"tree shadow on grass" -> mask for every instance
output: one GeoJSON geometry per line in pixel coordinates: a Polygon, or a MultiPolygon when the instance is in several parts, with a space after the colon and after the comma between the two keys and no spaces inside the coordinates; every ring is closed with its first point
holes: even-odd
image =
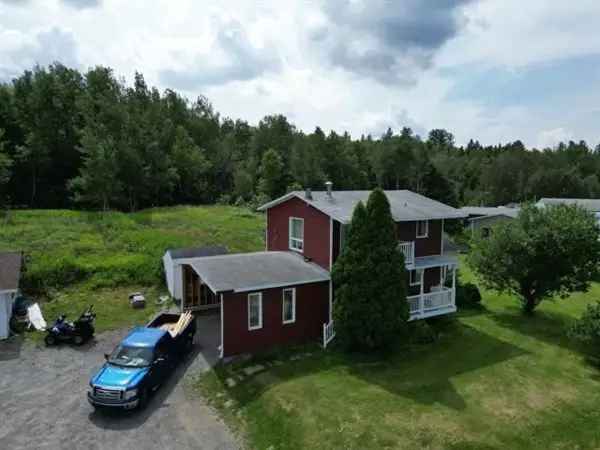
{"type": "MultiPolygon", "coordinates": [[[[432,344],[407,347],[399,347],[396,351],[383,355],[346,354],[336,351],[321,352],[308,358],[296,361],[288,361],[278,366],[270,366],[267,372],[252,379],[239,382],[235,387],[228,389],[229,393],[241,407],[254,400],[279,383],[285,383],[323,371],[335,371],[340,373],[339,383],[344,383],[344,378],[347,374],[362,380],[369,385],[377,385],[393,395],[405,398],[424,405],[440,404],[448,408],[459,411],[464,409],[468,406],[453,382],[454,377],[498,364],[529,353],[525,350],[475,329],[458,321],[443,324],[444,331],[443,338],[432,344]]],[[[226,386],[226,379],[232,377],[231,369],[220,367],[216,372],[222,383],[226,386]]]]}
{"type": "Polygon", "coordinates": [[[510,310],[510,311],[494,313],[489,316],[492,320],[502,327],[511,329],[523,335],[528,336],[549,344],[562,347],[567,349],[580,351],[581,347],[567,337],[567,330],[574,320],[571,316],[559,313],[539,310],[529,316],[522,313],[518,310],[510,310]]]}
{"type": "Polygon", "coordinates": [[[453,379],[462,375],[502,363],[514,358],[528,354],[526,350],[482,332],[470,326],[455,321],[451,323],[443,323],[444,338],[431,345],[413,348],[408,355],[396,355],[388,361],[382,361],[379,367],[354,365],[349,368],[353,375],[363,379],[371,384],[375,384],[395,395],[406,398],[424,405],[440,404],[455,410],[464,410],[467,406],[466,402],[455,386],[453,379]]]}

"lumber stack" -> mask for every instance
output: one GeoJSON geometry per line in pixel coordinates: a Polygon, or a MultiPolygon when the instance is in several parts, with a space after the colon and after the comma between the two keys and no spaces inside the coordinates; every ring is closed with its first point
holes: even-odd
{"type": "Polygon", "coordinates": [[[180,315],[180,317],[178,321],[173,328],[171,332],[172,336],[174,337],[178,335],[184,330],[185,330],[193,318],[192,313],[188,311],[180,315]]]}

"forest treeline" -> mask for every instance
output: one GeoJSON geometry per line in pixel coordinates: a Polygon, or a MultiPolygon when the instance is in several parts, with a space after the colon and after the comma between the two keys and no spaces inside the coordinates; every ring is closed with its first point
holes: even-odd
{"type": "Polygon", "coordinates": [[[363,136],[353,140],[348,133],[325,132],[317,127],[310,135],[299,130],[282,115],[265,116],[256,126],[220,115],[204,96],[191,102],[173,90],[160,91],[147,85],[142,74],[137,73],[132,86],[116,77],[109,67],[96,67],[84,73],[56,63],[26,71],[9,83],[0,84],[0,201],[13,207],[113,209],[134,210],[151,206],[223,202],[255,205],[293,189],[322,189],[325,180],[332,180],[336,189],[408,188],[453,205],[476,204],[496,205],[531,200],[541,197],[600,197],[600,150],[581,142],[562,143],[553,149],[527,149],[519,140],[505,145],[483,146],[473,139],[465,146],[457,146],[451,132],[435,128],[425,137],[416,136],[411,129],[389,130],[381,136],[363,136]]]}

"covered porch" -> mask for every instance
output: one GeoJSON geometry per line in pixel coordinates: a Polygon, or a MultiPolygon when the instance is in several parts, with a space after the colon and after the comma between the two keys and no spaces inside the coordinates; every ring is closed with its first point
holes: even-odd
{"type": "Polygon", "coordinates": [[[456,291],[456,270],[458,263],[456,257],[447,255],[431,256],[415,258],[412,277],[417,276],[418,280],[416,287],[418,287],[418,292],[408,296],[407,299],[409,306],[410,320],[422,319],[456,312],[456,305],[455,301],[456,291]],[[439,268],[439,284],[427,285],[425,278],[427,270],[439,268]]]}

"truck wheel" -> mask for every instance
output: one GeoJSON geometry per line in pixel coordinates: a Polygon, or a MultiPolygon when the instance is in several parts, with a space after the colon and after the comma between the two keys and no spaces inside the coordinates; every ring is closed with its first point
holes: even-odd
{"type": "Polygon", "coordinates": [[[187,353],[191,352],[192,349],[194,344],[194,337],[193,335],[189,337],[188,338],[186,341],[185,349],[187,353]]]}
{"type": "Polygon", "coordinates": [[[56,345],[56,338],[52,335],[47,335],[44,340],[46,345],[48,346],[52,346],[56,345]]]}
{"type": "Polygon", "coordinates": [[[73,339],[74,344],[78,346],[82,345],[84,342],[85,341],[83,337],[79,335],[75,335],[73,339]]]}
{"type": "Polygon", "coordinates": [[[139,401],[138,406],[139,409],[145,409],[148,403],[149,395],[149,391],[146,387],[141,393],[139,397],[139,401]]]}

